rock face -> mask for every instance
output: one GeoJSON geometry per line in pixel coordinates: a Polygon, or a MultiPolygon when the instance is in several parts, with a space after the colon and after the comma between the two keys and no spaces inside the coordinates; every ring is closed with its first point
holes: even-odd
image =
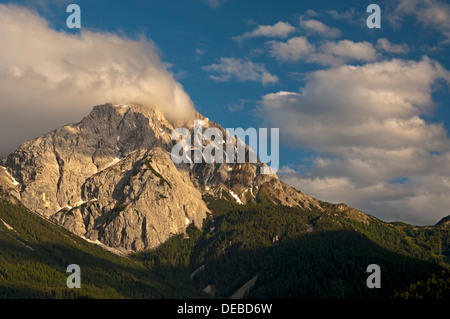
{"type": "MultiPolygon", "coordinates": [[[[194,135],[194,120],[200,120],[204,129],[216,127],[226,136],[226,131],[217,124],[198,114],[188,122],[176,123],[165,117],[162,111],[155,107],[146,107],[138,105],[118,105],[105,104],[94,107],[90,114],[79,123],[67,125],[22,144],[18,149],[2,161],[0,169],[0,182],[27,207],[77,234],[127,253],[157,246],[174,234],[183,232],[190,223],[200,226],[208,211],[201,195],[207,193],[220,197],[224,196],[239,203],[244,203],[254,200],[259,193],[274,201],[287,205],[321,209],[321,202],[279,181],[275,174],[268,175],[260,174],[263,163],[219,163],[209,164],[205,162],[173,164],[170,153],[177,141],[172,141],[172,131],[183,124],[194,135]]],[[[201,143],[203,150],[211,141],[205,141],[201,143]]],[[[245,145],[247,156],[250,149],[245,145]]]]}

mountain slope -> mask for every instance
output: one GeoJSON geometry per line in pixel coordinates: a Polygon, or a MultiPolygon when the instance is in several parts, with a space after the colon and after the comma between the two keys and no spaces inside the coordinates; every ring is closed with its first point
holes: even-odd
{"type": "MultiPolygon", "coordinates": [[[[308,210],[265,202],[254,204],[239,205],[207,194],[204,198],[213,214],[200,230],[192,224],[187,228],[187,235],[174,235],[157,248],[122,257],[112,253],[77,236],[30,211],[1,189],[0,215],[0,298],[207,298],[204,287],[215,292],[215,297],[228,298],[251,279],[257,276],[255,286],[243,297],[270,298],[378,298],[405,297],[405,291],[419,287],[435,274],[442,278],[441,271],[449,265],[441,256],[425,254],[437,239],[448,243],[448,229],[438,225],[439,232],[429,233],[428,237],[416,238],[418,248],[417,252],[409,251],[405,232],[387,223],[384,227],[393,231],[399,239],[397,245],[387,245],[391,237],[386,237],[382,223],[378,232],[367,236],[354,220],[349,220],[343,215],[325,215],[319,210],[308,210]],[[367,264],[380,264],[382,272],[382,289],[368,289],[365,283],[367,264]],[[66,289],[66,267],[73,263],[80,265],[82,272],[82,289],[66,289]],[[374,238],[382,238],[381,244],[375,242],[374,238]],[[416,253],[423,253],[421,258],[415,257],[416,253]]],[[[440,295],[446,295],[445,288],[439,287],[440,295]]],[[[447,243],[445,257],[449,256],[447,243]]]]}
{"type": "Polygon", "coordinates": [[[187,278],[184,282],[176,281],[168,281],[161,278],[138,261],[118,256],[102,248],[83,239],[29,211],[24,206],[6,199],[4,190],[0,189],[0,298],[190,298],[199,297],[203,295],[200,290],[196,290],[187,278]],[[66,285],[66,279],[71,274],[66,272],[66,267],[71,264],[78,264],[81,269],[81,289],[68,289],[66,285]]]}
{"type": "Polygon", "coordinates": [[[213,291],[215,297],[228,298],[251,279],[257,276],[255,285],[245,297],[252,298],[390,298],[398,296],[415,282],[426,280],[434,274],[439,274],[448,267],[448,254],[440,256],[438,251],[428,250],[437,239],[448,242],[448,228],[438,230],[427,238],[417,238],[417,246],[411,246],[404,231],[381,221],[378,230],[369,235],[354,219],[349,219],[343,215],[325,214],[318,210],[311,210],[268,203],[237,205],[208,195],[206,199],[213,214],[202,230],[189,229],[189,240],[177,236],[170,239],[156,250],[140,252],[134,256],[149,266],[190,267],[192,280],[206,291],[213,291]],[[381,266],[381,289],[369,289],[366,284],[367,274],[366,269],[371,263],[381,266]],[[397,242],[391,242],[391,238],[398,238],[397,242]]]}

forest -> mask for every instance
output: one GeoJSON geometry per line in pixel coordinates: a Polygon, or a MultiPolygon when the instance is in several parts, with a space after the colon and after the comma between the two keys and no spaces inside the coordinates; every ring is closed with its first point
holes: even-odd
{"type": "Polygon", "coordinates": [[[244,284],[257,275],[256,282],[245,298],[304,299],[327,299],[448,298],[450,286],[449,263],[449,226],[443,223],[430,227],[420,227],[399,223],[386,223],[373,217],[367,224],[335,212],[323,212],[279,205],[264,199],[244,205],[235,204],[225,196],[219,199],[205,194],[204,198],[212,213],[204,222],[201,229],[190,224],[185,234],[176,234],[157,248],[122,257],[111,253],[78,237],[33,213],[20,204],[4,199],[0,200],[0,298],[99,298],[103,299],[136,298],[228,298],[244,284]],[[66,285],[66,266],[74,263],[81,266],[82,289],[68,289],[66,285]],[[366,269],[369,264],[379,264],[381,271],[381,289],[369,289],[366,284],[367,275],[366,269]],[[212,294],[204,292],[205,287],[214,287],[212,294]]]}

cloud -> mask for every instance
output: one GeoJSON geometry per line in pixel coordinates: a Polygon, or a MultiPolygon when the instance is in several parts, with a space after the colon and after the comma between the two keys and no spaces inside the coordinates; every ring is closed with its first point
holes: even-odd
{"type": "Polygon", "coordinates": [[[136,102],[148,105],[159,105],[170,115],[192,112],[193,107],[192,102],[181,86],[166,69],[158,55],[158,50],[152,42],[144,38],[134,40],[108,33],[92,32],[84,29],[77,35],[51,29],[46,21],[35,13],[16,5],[0,5],[0,21],[2,28],[0,39],[2,46],[0,53],[0,111],[2,115],[0,129],[0,154],[5,155],[25,140],[37,136],[58,126],[79,120],[90,111],[93,106],[107,102],[116,103],[136,102]]]}
{"type": "Polygon", "coordinates": [[[392,44],[388,39],[384,38],[380,38],[377,42],[377,48],[389,53],[403,54],[407,54],[409,51],[409,46],[406,44],[392,44]]]}
{"type": "Polygon", "coordinates": [[[248,39],[248,38],[264,36],[265,37],[274,37],[285,38],[291,33],[295,31],[294,27],[288,23],[284,22],[278,22],[272,26],[270,25],[260,25],[252,31],[243,34],[232,38],[237,41],[242,41],[248,39]]]}
{"type": "Polygon", "coordinates": [[[441,44],[446,44],[450,43],[450,4],[435,0],[397,0],[395,9],[391,10],[392,13],[388,15],[387,19],[394,27],[399,28],[403,21],[405,16],[412,16],[419,22],[428,27],[438,30],[442,35],[444,39],[441,42],[441,44]]]}
{"type": "Polygon", "coordinates": [[[206,50],[202,48],[199,48],[195,49],[195,50],[193,54],[193,60],[198,61],[202,60],[202,59],[206,53],[206,50]]]}
{"type": "Polygon", "coordinates": [[[277,59],[281,61],[296,61],[306,57],[312,53],[315,49],[313,45],[306,39],[308,38],[301,36],[303,37],[295,37],[290,39],[286,42],[274,41],[269,41],[265,43],[270,46],[270,54],[277,59]]]}
{"type": "Polygon", "coordinates": [[[203,49],[196,49],[195,52],[198,56],[202,56],[207,52],[203,49]]]}
{"type": "Polygon", "coordinates": [[[443,217],[449,215],[450,198],[448,196],[450,179],[446,177],[440,177],[435,174],[429,177],[414,177],[407,185],[383,183],[375,183],[361,187],[356,186],[352,181],[345,177],[312,177],[297,173],[283,174],[279,170],[278,174],[281,179],[291,185],[298,188],[312,196],[322,199],[326,198],[331,202],[338,203],[345,202],[356,208],[373,215],[386,221],[402,221],[418,225],[433,225],[443,217]],[[433,190],[427,189],[431,186],[433,190]]]}
{"type": "Polygon", "coordinates": [[[300,18],[300,24],[303,28],[326,37],[333,38],[337,38],[341,36],[341,31],[338,29],[333,27],[329,27],[320,21],[319,20],[311,19],[304,20],[303,18],[300,18]]]}
{"type": "Polygon", "coordinates": [[[396,215],[409,222],[421,224],[432,224],[450,213],[448,209],[450,201],[444,194],[450,192],[450,141],[441,123],[429,123],[424,119],[433,112],[435,105],[432,96],[436,81],[450,82],[450,73],[438,63],[425,57],[419,61],[394,60],[369,63],[359,66],[344,65],[310,73],[305,77],[306,83],[298,92],[281,92],[264,95],[257,113],[269,127],[280,127],[281,140],[290,147],[314,150],[312,164],[296,168],[294,173],[287,169],[281,170],[280,176],[286,181],[308,193],[321,199],[336,202],[345,202],[357,208],[385,219],[394,220],[396,215]]]}
{"type": "Polygon", "coordinates": [[[311,62],[315,62],[322,65],[333,65],[331,66],[341,65],[353,61],[357,61],[370,62],[376,60],[376,50],[374,49],[372,44],[366,41],[356,42],[349,40],[342,40],[337,42],[332,41],[328,41],[322,44],[318,52],[310,56],[308,60],[311,62]]]}
{"type": "Polygon", "coordinates": [[[317,48],[308,41],[307,37],[297,37],[289,39],[287,42],[273,41],[265,42],[269,47],[270,54],[280,61],[296,61],[303,60],[310,63],[316,63],[322,65],[328,65],[335,66],[344,64],[353,61],[359,61],[368,62],[376,60],[376,51],[372,44],[365,41],[359,42],[354,42],[350,40],[332,41],[326,41],[317,48]]]}
{"type": "Polygon", "coordinates": [[[315,17],[320,15],[321,14],[316,11],[311,9],[309,9],[305,11],[305,14],[312,17],[315,17]]]}
{"type": "Polygon", "coordinates": [[[225,108],[229,110],[229,112],[240,112],[244,110],[245,109],[245,105],[250,103],[254,101],[246,99],[238,99],[240,100],[236,103],[232,103],[225,105],[225,108]]]}
{"type": "Polygon", "coordinates": [[[299,92],[285,92],[271,93],[264,96],[259,110],[269,118],[285,128],[284,138],[294,147],[312,147],[318,150],[326,150],[336,152],[352,147],[370,145],[394,150],[400,147],[412,147],[419,144],[431,151],[441,151],[443,147],[448,145],[445,131],[440,124],[428,124],[421,118],[426,115],[430,115],[434,108],[432,97],[432,86],[440,77],[450,83],[450,74],[438,63],[425,57],[420,62],[396,60],[365,64],[361,66],[351,66],[345,65],[329,69],[316,71],[305,76],[306,84],[299,92]]]}
{"type": "Polygon", "coordinates": [[[351,8],[346,11],[342,12],[339,12],[335,10],[330,10],[326,12],[332,17],[337,20],[345,20],[349,21],[353,20],[353,19],[355,15],[355,9],[353,8],[351,8]]]}
{"type": "Polygon", "coordinates": [[[210,75],[210,78],[216,81],[223,82],[228,81],[234,78],[240,81],[251,81],[260,82],[264,85],[271,83],[275,83],[279,80],[278,77],[271,74],[265,68],[264,64],[256,63],[250,61],[237,58],[221,58],[220,63],[204,66],[203,70],[210,72],[216,73],[216,75],[210,75]]]}
{"type": "Polygon", "coordinates": [[[227,1],[229,0],[202,0],[205,1],[211,8],[216,9],[220,7],[227,1]]]}

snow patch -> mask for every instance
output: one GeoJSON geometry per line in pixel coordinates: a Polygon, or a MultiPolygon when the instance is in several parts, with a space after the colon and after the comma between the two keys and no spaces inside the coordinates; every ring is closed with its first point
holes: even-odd
{"type": "MultiPolygon", "coordinates": [[[[27,241],[23,239],[21,240],[20,239],[16,237],[11,235],[12,234],[4,233],[6,234],[10,237],[16,240],[21,244],[27,248],[32,251],[34,251],[34,249],[28,245],[24,243],[22,240],[23,240],[27,242],[28,243],[27,241]]],[[[17,231],[16,231],[9,225],[0,218],[0,219],[7,228],[8,230],[12,230],[18,235],[17,231]]]]}
{"type": "Polygon", "coordinates": [[[246,283],[233,294],[229,299],[242,299],[251,289],[255,284],[258,277],[258,275],[256,275],[246,283]]]}
{"type": "Polygon", "coordinates": [[[121,161],[125,159],[126,158],[118,158],[116,157],[115,159],[108,164],[104,168],[99,171],[95,171],[94,175],[95,174],[96,174],[103,171],[104,170],[111,167],[112,166],[113,166],[121,161]]]}
{"type": "Polygon", "coordinates": [[[236,199],[237,203],[242,204],[243,204],[239,197],[235,194],[234,193],[234,192],[230,190],[230,194],[236,199]]]}
{"type": "Polygon", "coordinates": [[[198,272],[199,274],[199,272],[204,270],[205,268],[205,264],[202,265],[193,272],[190,274],[190,278],[193,279],[198,272]]]}
{"type": "Polygon", "coordinates": [[[187,226],[190,222],[190,220],[186,217],[185,218],[185,222],[187,226]]]}
{"type": "Polygon", "coordinates": [[[60,211],[65,208],[70,209],[68,210],[79,207],[87,203],[93,202],[98,200],[96,199],[98,198],[94,198],[86,201],[81,200],[76,203],[73,207],[69,205],[68,204],[59,210],[60,211]]]}
{"type": "Polygon", "coordinates": [[[0,218],[0,219],[8,230],[13,230],[13,227],[12,227],[3,220],[0,218]]]}
{"type": "Polygon", "coordinates": [[[208,123],[210,121],[208,120],[210,119],[206,118],[203,120],[197,120],[198,125],[202,125],[202,126],[208,123]]]}
{"type": "Polygon", "coordinates": [[[82,200],[78,201],[75,205],[75,207],[77,207],[82,205],[88,202],[89,201],[83,201],[82,200]]]}
{"type": "Polygon", "coordinates": [[[15,179],[9,172],[6,168],[6,167],[1,166],[5,171],[7,175],[11,178],[12,181],[14,186],[18,186],[19,184],[15,179]]]}
{"type": "Polygon", "coordinates": [[[131,106],[130,104],[116,104],[118,105],[114,105],[114,107],[119,108],[127,108],[131,106]]]}
{"type": "Polygon", "coordinates": [[[92,244],[98,245],[99,246],[104,249],[109,251],[117,255],[124,256],[125,254],[118,250],[108,246],[102,243],[98,240],[93,241],[83,236],[79,236],[83,239],[92,244]]]}
{"type": "Polygon", "coordinates": [[[27,245],[23,242],[22,241],[17,239],[21,244],[27,248],[32,251],[33,251],[35,250],[31,247],[27,245]]]}

